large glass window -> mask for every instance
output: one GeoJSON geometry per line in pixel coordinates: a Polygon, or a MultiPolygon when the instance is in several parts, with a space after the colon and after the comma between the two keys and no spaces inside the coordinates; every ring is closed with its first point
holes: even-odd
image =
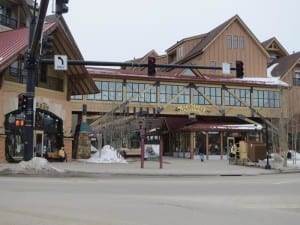
{"type": "MultiPolygon", "coordinates": [[[[160,85],[160,102],[163,103],[167,103],[172,99],[180,92],[185,88],[185,86],[179,85],[160,85]]],[[[188,88],[186,88],[178,97],[171,102],[174,104],[189,104],[190,102],[190,89],[188,88]]]]}
{"type": "Polygon", "coordinates": [[[248,105],[250,105],[250,89],[242,89],[232,88],[234,89],[229,89],[229,91],[235,93],[233,94],[240,98],[241,101],[240,101],[234,96],[232,95],[227,91],[225,91],[224,96],[224,104],[228,106],[245,106],[240,102],[242,101],[248,105]]]}
{"type": "Polygon", "coordinates": [[[205,99],[201,94],[202,93],[203,93],[216,105],[221,105],[222,103],[222,91],[221,87],[198,87],[197,90],[199,91],[194,90],[193,98],[194,104],[206,105],[210,105],[210,102],[205,99]]]}
{"type": "Polygon", "coordinates": [[[97,86],[100,91],[100,93],[96,94],[91,94],[87,96],[88,101],[89,100],[106,101],[122,101],[122,82],[108,81],[95,81],[96,86],[97,86]]]}
{"type": "Polygon", "coordinates": [[[127,86],[127,99],[129,99],[135,96],[133,100],[135,102],[147,102],[156,103],[157,89],[157,88],[152,86],[152,84],[142,83],[127,83],[126,88],[127,86]],[[146,88],[147,90],[145,93],[141,94],[139,94],[145,90],[146,88]]]}
{"type": "Polygon", "coordinates": [[[280,106],[280,93],[277,91],[259,90],[254,90],[253,93],[252,98],[254,108],[255,107],[259,107],[274,108],[279,108],[280,106]]]}

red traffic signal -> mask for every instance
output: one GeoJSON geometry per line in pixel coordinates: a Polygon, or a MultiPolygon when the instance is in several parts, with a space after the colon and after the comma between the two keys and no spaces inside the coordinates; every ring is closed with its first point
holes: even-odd
{"type": "Polygon", "coordinates": [[[26,111],[28,104],[28,96],[27,98],[26,94],[19,94],[18,97],[18,110],[24,112],[26,111]]]}
{"type": "Polygon", "coordinates": [[[239,60],[237,60],[236,63],[236,77],[239,78],[243,78],[244,74],[244,69],[243,65],[244,67],[243,61],[239,60]]]}
{"type": "Polygon", "coordinates": [[[148,57],[148,76],[155,76],[156,72],[155,67],[156,60],[155,57],[148,57]]]}

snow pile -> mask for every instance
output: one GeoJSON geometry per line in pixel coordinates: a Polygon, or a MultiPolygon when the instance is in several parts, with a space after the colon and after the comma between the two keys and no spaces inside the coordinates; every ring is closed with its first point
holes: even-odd
{"type": "Polygon", "coordinates": [[[50,166],[47,159],[38,157],[35,157],[28,161],[21,161],[19,164],[19,165],[25,173],[26,172],[63,172],[63,170],[58,169],[54,167],[50,166]]]}
{"type": "Polygon", "coordinates": [[[287,163],[288,167],[300,168],[300,153],[297,152],[292,150],[289,150],[290,155],[290,159],[287,160],[287,163]]]}
{"type": "Polygon", "coordinates": [[[119,154],[117,150],[115,150],[112,146],[108,145],[105,145],[100,151],[94,147],[92,145],[91,150],[91,152],[94,152],[89,159],[83,160],[79,160],[82,161],[92,163],[127,163],[127,161],[119,154]]]}
{"type": "MultiPolygon", "coordinates": [[[[300,153],[296,152],[292,150],[289,150],[290,155],[291,153],[291,158],[289,159],[287,159],[287,168],[300,168],[300,153]]],[[[269,159],[269,164],[270,164],[272,168],[276,168],[278,169],[282,168],[284,163],[284,159],[280,154],[276,153],[272,153],[270,158],[269,159]]],[[[265,167],[267,160],[265,159],[263,160],[259,160],[259,164],[257,164],[261,167],[265,167]]]]}

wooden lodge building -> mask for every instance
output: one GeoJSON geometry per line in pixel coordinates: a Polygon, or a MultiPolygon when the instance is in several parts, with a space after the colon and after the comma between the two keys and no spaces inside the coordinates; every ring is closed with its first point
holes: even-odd
{"type": "Polygon", "coordinates": [[[262,45],[237,15],[207,33],[183,39],[167,49],[165,55],[159,55],[153,50],[141,58],[128,61],[134,63],[142,64],[147,62],[149,56],[156,57],[156,64],[202,65],[210,67],[221,66],[224,61],[235,67],[235,60],[242,60],[244,64],[244,75],[242,79],[236,77],[236,72],[232,71],[228,74],[223,74],[221,70],[175,69],[166,69],[156,68],[156,76],[148,76],[146,68],[123,68],[119,69],[87,68],[101,92],[99,94],[84,96],[73,96],[73,117],[77,120],[76,113],[80,118],[82,101],[88,105],[88,116],[96,136],[100,134],[103,145],[110,144],[118,148],[125,147],[131,147],[130,138],[137,129],[146,134],[148,140],[153,140],[151,131],[157,130],[159,135],[163,140],[163,155],[193,158],[193,154],[198,154],[199,145],[205,145],[207,159],[211,155],[219,155],[221,159],[227,152],[230,145],[241,140],[266,142],[266,127],[271,131],[277,128],[280,117],[287,114],[284,99],[288,86],[285,82],[267,75],[267,68],[273,56],[276,59],[287,55],[286,51],[275,38],[262,45]]]}
{"type": "MultiPolygon", "coordinates": [[[[221,70],[177,69],[168,69],[156,68],[156,76],[148,76],[146,68],[134,68],[130,67],[117,69],[77,66],[69,66],[67,72],[55,71],[52,66],[41,66],[36,78],[35,99],[35,118],[34,153],[43,155],[44,151],[56,151],[63,145],[69,158],[75,158],[77,149],[81,122],[88,122],[92,139],[98,147],[109,144],[116,148],[138,148],[141,135],[146,141],[154,143],[162,139],[164,155],[193,158],[200,145],[205,146],[207,159],[216,154],[220,159],[227,153],[229,145],[240,140],[258,141],[275,145],[280,145],[272,135],[277,135],[281,119],[296,118],[300,109],[294,108],[290,111],[290,94],[296,100],[300,81],[300,69],[299,53],[290,56],[275,37],[261,43],[249,29],[239,16],[236,15],[207,33],[182,39],[167,49],[165,55],[159,55],[153,50],[140,58],[128,62],[147,63],[148,56],[156,57],[156,64],[200,65],[212,67],[221,66],[225,62],[235,67],[235,60],[242,60],[244,64],[244,78],[237,78],[234,70],[224,75],[221,70]]],[[[23,156],[24,130],[16,122],[22,115],[18,109],[18,95],[26,91],[26,72],[24,68],[24,55],[28,47],[29,19],[32,13],[32,6],[25,0],[19,1],[7,0],[0,3],[0,158],[0,162],[21,160],[23,156]]],[[[84,60],[67,25],[62,17],[48,16],[44,25],[44,34],[54,36],[54,54],[65,54],[70,59],[84,60]]]]}

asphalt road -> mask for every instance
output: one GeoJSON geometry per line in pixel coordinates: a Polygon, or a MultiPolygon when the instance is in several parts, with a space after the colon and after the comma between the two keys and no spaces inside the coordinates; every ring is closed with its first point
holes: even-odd
{"type": "Polygon", "coordinates": [[[45,225],[49,224],[62,225],[76,224],[87,225],[167,225],[220,224],[224,225],[241,224],[275,225],[279,224],[298,225],[300,220],[300,183],[299,174],[275,174],[277,175],[253,176],[231,176],[221,177],[211,176],[189,177],[173,177],[113,176],[105,176],[97,178],[53,178],[31,177],[0,177],[0,224],[10,225],[45,225]]]}

